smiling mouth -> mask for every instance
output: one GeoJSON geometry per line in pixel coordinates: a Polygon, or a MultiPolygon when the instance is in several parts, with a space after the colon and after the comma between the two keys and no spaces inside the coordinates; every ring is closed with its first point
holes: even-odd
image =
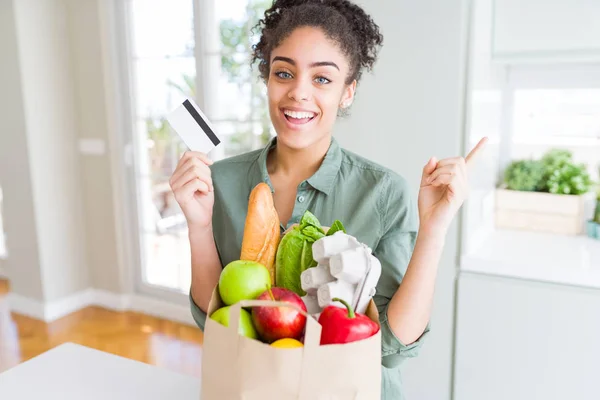
{"type": "Polygon", "coordinates": [[[282,109],[284,116],[290,123],[295,124],[304,124],[309,122],[314,119],[317,114],[313,112],[307,111],[295,111],[284,109],[282,109]]]}

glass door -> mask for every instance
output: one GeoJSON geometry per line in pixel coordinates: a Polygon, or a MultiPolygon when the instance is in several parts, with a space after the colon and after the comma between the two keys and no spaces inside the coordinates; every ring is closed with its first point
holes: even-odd
{"type": "Polygon", "coordinates": [[[185,220],[170,191],[169,178],[185,148],[167,122],[165,116],[187,97],[196,98],[196,61],[195,52],[194,13],[192,0],[131,0],[127,2],[126,15],[127,34],[129,38],[127,51],[130,82],[131,132],[130,149],[135,191],[135,206],[138,230],[139,268],[136,275],[138,290],[145,292],[165,292],[177,295],[189,290],[190,279],[189,250],[185,220]]]}
{"type": "Polygon", "coordinates": [[[254,39],[250,30],[271,3],[267,0],[237,0],[227,1],[205,0],[128,0],[122,4],[125,44],[122,53],[126,55],[131,137],[127,138],[130,156],[131,202],[135,211],[132,226],[137,226],[136,250],[139,262],[136,272],[137,290],[146,294],[183,302],[190,288],[190,254],[186,221],[170,189],[169,178],[186,148],[164,117],[187,97],[193,98],[212,122],[223,143],[210,154],[213,161],[264,146],[273,134],[268,114],[265,85],[258,78],[256,68],[250,69],[250,51],[254,39]]]}

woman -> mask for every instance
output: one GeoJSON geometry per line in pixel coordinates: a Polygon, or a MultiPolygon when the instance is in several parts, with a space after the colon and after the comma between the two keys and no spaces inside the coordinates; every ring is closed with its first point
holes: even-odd
{"type": "Polygon", "coordinates": [[[270,116],[277,135],[265,148],[214,163],[203,153],[185,152],[169,183],[187,219],[192,256],[192,282],[190,294],[192,312],[197,323],[203,330],[209,301],[223,266],[239,258],[249,193],[257,183],[266,182],[272,188],[275,206],[280,219],[282,232],[300,219],[308,209],[327,227],[338,218],[350,233],[369,246],[382,265],[382,273],[374,300],[379,309],[382,335],[382,398],[387,399],[403,398],[399,366],[404,359],[416,356],[428,329],[437,269],[448,227],[465,198],[467,190],[467,165],[483,140],[467,158],[430,159],[423,169],[417,208],[404,179],[394,172],[339,147],[331,132],[338,113],[351,105],[363,68],[371,70],[383,39],[378,27],[360,7],[346,0],[276,0],[259,24],[263,34],[254,49],[254,58],[267,85],[270,116]]]}

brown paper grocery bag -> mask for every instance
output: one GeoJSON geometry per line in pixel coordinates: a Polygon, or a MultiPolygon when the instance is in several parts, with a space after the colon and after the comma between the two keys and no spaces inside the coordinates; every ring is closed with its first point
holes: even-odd
{"type": "MultiPolygon", "coordinates": [[[[286,302],[255,300],[246,300],[231,306],[230,326],[226,327],[207,317],[204,336],[202,367],[201,400],[379,400],[381,395],[381,333],[357,342],[320,346],[321,325],[308,314],[303,348],[286,349],[276,348],[262,342],[238,335],[239,317],[241,307],[268,306],[284,306],[298,308],[286,302]]],[[[224,305],[216,288],[209,305],[208,316],[224,305]]],[[[366,314],[379,324],[376,305],[371,301],[366,314]]]]}

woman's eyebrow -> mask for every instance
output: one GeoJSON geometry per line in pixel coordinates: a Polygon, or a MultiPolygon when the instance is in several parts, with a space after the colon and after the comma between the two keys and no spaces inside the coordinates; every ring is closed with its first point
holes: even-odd
{"type": "MultiPolygon", "coordinates": [[[[327,66],[332,66],[339,70],[339,68],[334,62],[328,61],[323,61],[319,62],[314,62],[309,65],[309,67],[314,68],[312,67],[327,66]]],[[[296,65],[296,63],[293,59],[286,57],[281,56],[277,56],[275,57],[274,57],[272,62],[274,63],[276,61],[281,61],[286,62],[294,66],[296,65]]]]}
{"type": "Polygon", "coordinates": [[[334,62],[328,61],[323,61],[319,62],[315,62],[310,64],[310,67],[327,66],[332,66],[339,70],[339,68],[334,62]]]}

